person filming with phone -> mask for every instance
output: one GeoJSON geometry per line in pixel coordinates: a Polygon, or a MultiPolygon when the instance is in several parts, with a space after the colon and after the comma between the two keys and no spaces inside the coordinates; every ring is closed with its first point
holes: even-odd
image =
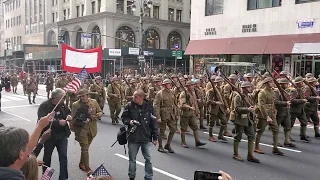
{"type": "Polygon", "coordinates": [[[130,180],[134,180],[136,175],[136,157],[140,147],[145,160],[145,180],[152,180],[153,174],[151,159],[150,149],[152,144],[156,146],[158,142],[158,124],[155,116],[154,115],[154,109],[151,103],[145,100],[145,94],[142,90],[138,90],[133,93],[133,101],[129,102],[124,109],[122,116],[123,125],[124,124],[128,126],[127,134],[129,154],[129,171],[128,175],[130,180]]]}

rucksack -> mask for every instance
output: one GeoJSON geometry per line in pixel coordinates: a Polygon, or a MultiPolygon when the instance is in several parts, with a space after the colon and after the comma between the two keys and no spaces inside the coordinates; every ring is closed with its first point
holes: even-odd
{"type": "Polygon", "coordinates": [[[127,140],[127,130],[125,126],[122,126],[119,130],[117,134],[117,140],[113,143],[111,147],[113,147],[118,141],[119,145],[123,145],[124,146],[125,154],[126,156],[126,149],[125,145],[126,145],[128,141],[127,140]]]}

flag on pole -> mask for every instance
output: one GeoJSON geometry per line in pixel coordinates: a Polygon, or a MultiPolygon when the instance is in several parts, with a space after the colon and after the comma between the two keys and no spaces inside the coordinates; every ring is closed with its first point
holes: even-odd
{"type": "Polygon", "coordinates": [[[89,179],[93,177],[102,176],[108,176],[112,178],[112,176],[110,174],[103,165],[102,163],[88,178],[89,179]]]}
{"type": "Polygon", "coordinates": [[[51,167],[47,167],[45,172],[43,174],[41,178],[41,180],[50,180],[52,176],[55,171],[56,170],[49,168],[51,167]]]}
{"type": "Polygon", "coordinates": [[[84,66],[81,71],[76,75],[72,81],[68,83],[64,89],[67,92],[73,92],[75,93],[88,77],[89,75],[89,74],[85,68],[84,66]]]}

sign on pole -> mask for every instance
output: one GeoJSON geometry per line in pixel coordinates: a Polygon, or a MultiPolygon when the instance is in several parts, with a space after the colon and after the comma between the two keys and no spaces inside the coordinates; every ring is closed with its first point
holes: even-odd
{"type": "Polygon", "coordinates": [[[179,44],[175,44],[174,47],[174,48],[176,51],[180,50],[180,45],[179,44]]]}

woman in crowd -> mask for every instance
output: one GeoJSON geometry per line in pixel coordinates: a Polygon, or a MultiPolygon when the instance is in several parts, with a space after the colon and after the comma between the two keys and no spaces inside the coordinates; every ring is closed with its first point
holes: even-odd
{"type": "Polygon", "coordinates": [[[38,179],[39,174],[38,167],[38,162],[36,156],[32,155],[30,155],[28,159],[24,164],[21,169],[21,171],[22,171],[24,175],[26,180],[38,180],[39,178],[38,179]]]}

